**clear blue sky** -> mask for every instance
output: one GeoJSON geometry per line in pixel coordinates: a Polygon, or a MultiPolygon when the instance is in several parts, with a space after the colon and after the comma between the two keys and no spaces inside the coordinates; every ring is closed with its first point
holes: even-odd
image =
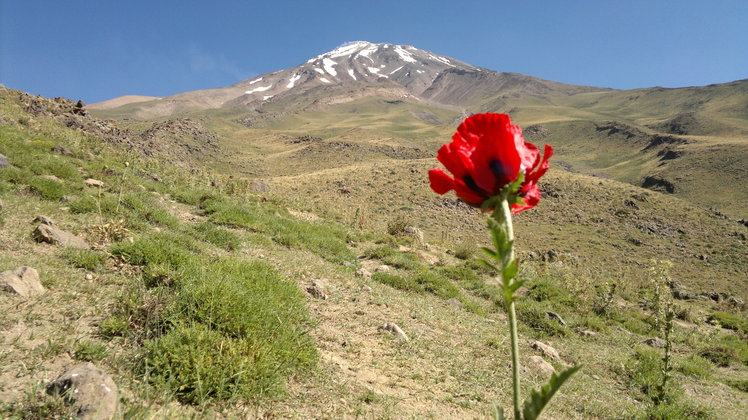
{"type": "Polygon", "coordinates": [[[292,67],[348,41],[361,40],[411,45],[493,70],[517,72],[561,82],[619,88],[704,85],[748,78],[748,0],[655,0],[439,1],[375,0],[369,1],[193,0],[0,0],[0,83],[36,94],[83,99],[89,103],[127,94],[164,96],[189,90],[225,86],[265,72],[292,67]]]}

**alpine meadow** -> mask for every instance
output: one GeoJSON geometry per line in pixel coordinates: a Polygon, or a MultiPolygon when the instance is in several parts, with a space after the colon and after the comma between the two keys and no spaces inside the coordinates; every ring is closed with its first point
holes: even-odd
{"type": "Polygon", "coordinates": [[[699,87],[616,89],[559,83],[522,74],[498,72],[408,45],[355,41],[309,59],[298,66],[258,75],[229,86],[165,96],[127,95],[88,105],[76,99],[37,96],[0,86],[0,417],[10,419],[337,418],[497,418],[534,419],[542,408],[544,419],[745,419],[748,400],[748,79],[699,87]]]}

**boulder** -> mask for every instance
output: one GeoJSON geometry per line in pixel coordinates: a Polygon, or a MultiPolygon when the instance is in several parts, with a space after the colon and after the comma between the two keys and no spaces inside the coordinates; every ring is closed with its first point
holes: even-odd
{"type": "Polygon", "coordinates": [[[360,269],[356,271],[356,275],[365,279],[369,279],[372,277],[372,273],[366,269],[364,268],[360,268],[360,269]]]}
{"type": "Polygon", "coordinates": [[[419,228],[412,226],[407,226],[402,233],[406,236],[412,238],[415,244],[420,245],[425,244],[424,235],[423,231],[419,228]]]}
{"type": "Polygon", "coordinates": [[[110,376],[90,362],[86,362],[75,366],[65,372],[53,382],[47,386],[47,393],[54,395],[61,395],[77,409],[77,418],[89,420],[109,420],[116,414],[119,397],[118,388],[110,376]]]}
{"type": "Polygon", "coordinates": [[[15,293],[23,297],[29,297],[43,294],[45,290],[41,283],[37,270],[31,267],[22,266],[12,270],[10,270],[0,273],[0,288],[9,292],[15,293]]]}
{"type": "Polygon", "coordinates": [[[83,239],[66,231],[44,224],[40,224],[33,233],[33,237],[39,242],[44,242],[56,245],[66,246],[83,249],[89,249],[90,247],[88,243],[83,239]]]}

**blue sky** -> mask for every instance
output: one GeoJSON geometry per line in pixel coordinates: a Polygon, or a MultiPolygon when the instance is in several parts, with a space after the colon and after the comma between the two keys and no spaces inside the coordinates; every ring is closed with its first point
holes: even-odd
{"type": "Polygon", "coordinates": [[[517,72],[560,82],[618,88],[695,86],[748,78],[748,0],[666,0],[470,1],[385,1],[286,1],[98,0],[0,0],[0,84],[50,97],[63,96],[91,103],[126,94],[162,96],[191,90],[225,86],[265,72],[292,67],[348,41],[361,40],[411,45],[493,70],[517,72]]]}

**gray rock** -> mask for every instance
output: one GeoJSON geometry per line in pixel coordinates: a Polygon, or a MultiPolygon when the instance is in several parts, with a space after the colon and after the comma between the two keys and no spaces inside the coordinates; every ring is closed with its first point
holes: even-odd
{"type": "Polygon", "coordinates": [[[313,281],[311,285],[306,288],[307,292],[312,296],[318,299],[324,300],[328,299],[328,295],[326,294],[325,289],[324,283],[317,281],[313,281]]]}
{"type": "Polygon", "coordinates": [[[62,182],[62,180],[56,176],[54,175],[49,174],[45,175],[40,175],[40,179],[41,178],[54,181],[57,182],[62,182]]]}
{"type": "Polygon", "coordinates": [[[3,168],[11,166],[6,156],[0,154],[0,168],[3,168]]]}
{"type": "Polygon", "coordinates": [[[580,333],[580,335],[589,337],[594,336],[598,335],[597,334],[595,331],[587,330],[582,330],[580,333]]]}
{"type": "Polygon", "coordinates": [[[378,328],[380,330],[389,332],[395,335],[398,340],[406,342],[410,340],[409,339],[402,329],[398,325],[394,323],[388,322],[378,328]]]}
{"type": "Polygon", "coordinates": [[[560,355],[558,353],[554,348],[549,345],[543,343],[539,341],[533,341],[529,343],[531,348],[539,352],[545,357],[547,357],[557,361],[561,361],[560,355]]]}
{"type": "Polygon", "coordinates": [[[47,393],[54,395],[61,395],[77,409],[77,418],[88,420],[107,420],[112,418],[116,412],[119,398],[118,388],[110,376],[90,362],[86,362],[75,366],[65,372],[53,382],[47,386],[47,393]]]}
{"type": "Polygon", "coordinates": [[[66,195],[61,197],[61,201],[64,202],[70,202],[75,200],[79,197],[75,195],[66,195]]]}
{"type": "Polygon", "coordinates": [[[563,318],[558,314],[554,312],[550,311],[547,311],[546,314],[548,318],[553,319],[554,319],[559,322],[560,325],[565,326],[567,325],[563,318]]]}
{"type": "Polygon", "coordinates": [[[555,368],[548,362],[540,356],[534,355],[529,357],[529,366],[532,371],[538,375],[546,378],[550,378],[552,374],[556,372],[555,368]]]}
{"type": "Polygon", "coordinates": [[[385,264],[382,264],[375,268],[375,272],[389,272],[393,269],[391,267],[385,264]]]}
{"type": "Polygon", "coordinates": [[[415,243],[422,246],[425,242],[424,238],[424,234],[422,230],[416,227],[412,226],[408,226],[403,230],[404,235],[413,239],[415,243]]]}
{"type": "Polygon", "coordinates": [[[96,188],[101,188],[104,186],[104,182],[102,181],[91,178],[85,180],[85,185],[89,187],[96,188]]]}
{"type": "Polygon", "coordinates": [[[50,226],[54,226],[54,222],[48,217],[43,215],[39,215],[35,217],[35,219],[31,222],[34,223],[39,223],[50,226]]]}
{"type": "Polygon", "coordinates": [[[665,347],[665,343],[666,344],[664,340],[658,337],[654,337],[648,339],[644,341],[644,343],[651,347],[657,348],[661,348],[665,347]]]}
{"type": "Polygon", "coordinates": [[[372,277],[372,273],[368,271],[368,270],[364,268],[360,268],[360,269],[356,271],[356,275],[357,275],[366,279],[370,279],[372,277]]]}
{"type": "Polygon", "coordinates": [[[361,291],[366,292],[371,292],[373,290],[370,286],[366,285],[362,285],[360,288],[361,291]]]}
{"type": "Polygon", "coordinates": [[[462,304],[458,299],[454,298],[451,298],[447,300],[446,299],[446,303],[458,309],[462,308],[462,304]]]}
{"type": "Polygon", "coordinates": [[[730,296],[727,300],[727,303],[732,306],[739,308],[741,308],[745,306],[745,304],[744,300],[734,296],[730,296]]]}
{"type": "Polygon", "coordinates": [[[68,156],[73,156],[72,152],[66,148],[60,145],[55,145],[51,150],[52,152],[63,155],[68,156]]]}
{"type": "Polygon", "coordinates": [[[10,270],[0,273],[0,289],[15,293],[23,297],[29,297],[43,294],[45,290],[41,283],[37,270],[31,267],[23,266],[10,270]]]}
{"type": "Polygon", "coordinates": [[[54,227],[44,224],[40,224],[33,233],[33,237],[39,242],[44,242],[57,245],[66,246],[83,249],[89,249],[90,247],[88,243],[83,239],[70,233],[54,227]]]}

